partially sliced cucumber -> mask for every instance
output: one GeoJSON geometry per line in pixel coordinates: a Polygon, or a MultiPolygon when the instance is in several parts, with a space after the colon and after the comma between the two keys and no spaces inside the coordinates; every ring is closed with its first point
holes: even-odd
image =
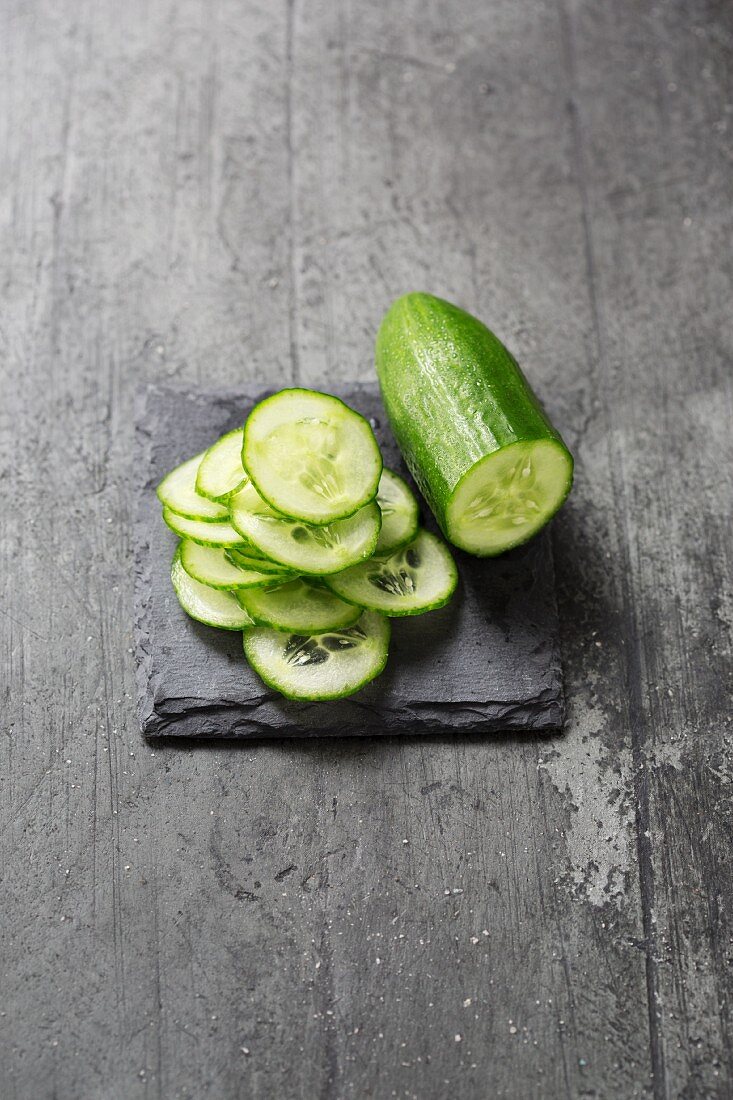
{"type": "Polygon", "coordinates": [[[474,554],[492,556],[525,542],[551,518],[568,494],[572,480],[572,459],[562,444],[552,438],[514,443],[487,455],[470,468],[458,484],[446,508],[446,531],[454,544],[474,554]]]}
{"type": "Polygon", "coordinates": [[[361,615],[362,609],[343,601],[326,588],[316,582],[306,579],[294,579],[273,587],[271,582],[267,587],[239,593],[237,598],[256,623],[281,631],[310,634],[342,629],[353,625],[361,615]]]}
{"type": "Polygon", "coordinates": [[[244,652],[251,666],[268,685],[290,699],[326,701],[351,695],[379,675],[387,662],[390,627],[389,621],[377,613],[366,611],[355,625],[341,630],[312,635],[288,634],[266,627],[256,627],[244,633],[244,652]]]}
{"type": "Polygon", "coordinates": [[[171,581],[180,605],[187,614],[198,621],[218,628],[232,630],[242,630],[253,625],[251,618],[232,593],[211,588],[194,579],[185,571],[181,562],[180,548],[178,548],[173,559],[171,570],[171,581]]]}
{"type": "Polygon", "coordinates": [[[221,505],[203,497],[196,491],[196,482],[197,474],[203,455],[198,455],[177,467],[162,480],[157,489],[158,498],[165,508],[188,519],[203,522],[213,522],[226,521],[228,517],[227,509],[221,505]]]}
{"type": "Polygon", "coordinates": [[[177,534],[183,538],[205,546],[233,547],[242,546],[245,542],[242,536],[230,523],[201,521],[188,519],[164,508],[163,513],[163,521],[177,534]]]}
{"type": "Polygon", "coordinates": [[[196,477],[196,492],[214,501],[223,501],[232,493],[242,488],[247,476],[242,465],[242,452],[243,428],[238,428],[222,436],[206,451],[201,460],[196,477]]]}
{"type": "Polygon", "coordinates": [[[458,576],[454,561],[446,546],[431,533],[421,530],[413,542],[387,556],[375,557],[336,575],[324,579],[331,590],[343,599],[390,616],[406,616],[420,614],[441,607],[448,602],[456,587],[458,576]]]}
{"type": "Polygon", "coordinates": [[[263,401],[252,410],[244,428],[243,463],[262,498],[284,515],[317,525],[329,524],[352,515],[375,497],[382,467],[381,454],[369,422],[334,396],[303,389],[285,389],[263,401]]]}
{"type": "Polygon", "coordinates": [[[529,540],[551,517],[563,503],[572,485],[573,459],[511,353],[482,322],[448,302],[423,293],[410,293],[395,301],[383,320],[377,338],[375,363],[385,408],[405,461],[448,540],[470,553],[489,557],[529,540]]]}
{"type": "Polygon", "coordinates": [[[372,555],[378,539],[382,519],[378,506],[373,502],[365,506],[354,515],[329,525],[315,526],[287,518],[271,509],[249,481],[242,490],[230,499],[231,522],[244,538],[250,541],[273,560],[300,574],[324,575],[337,572],[372,555]]]}
{"type": "Polygon", "coordinates": [[[382,525],[375,553],[380,554],[386,553],[406,544],[416,537],[419,524],[419,510],[417,501],[405,481],[393,472],[385,467],[380,478],[377,496],[377,503],[382,514],[382,525]]]}
{"type": "Polygon", "coordinates": [[[227,590],[249,589],[262,585],[271,585],[273,580],[272,575],[253,569],[239,567],[227,559],[225,548],[200,545],[185,539],[180,545],[180,561],[185,571],[194,579],[212,588],[227,590]]]}

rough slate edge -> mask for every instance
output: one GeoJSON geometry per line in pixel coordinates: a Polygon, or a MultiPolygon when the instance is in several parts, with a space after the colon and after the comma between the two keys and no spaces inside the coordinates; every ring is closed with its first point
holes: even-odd
{"type": "MultiPolygon", "coordinates": [[[[173,396],[225,404],[238,400],[244,406],[255,403],[270,391],[223,390],[205,391],[151,384],[137,391],[135,405],[136,449],[133,475],[138,489],[134,542],[136,675],[138,690],[138,715],[142,732],[148,737],[171,736],[206,738],[329,737],[440,733],[539,732],[562,728],[566,716],[558,632],[556,628],[547,664],[546,687],[530,699],[515,702],[449,703],[443,707],[419,702],[396,713],[360,696],[328,703],[300,703],[284,700],[267,689],[251,700],[251,710],[272,709],[277,713],[277,723],[255,719],[243,703],[198,706],[190,700],[179,700],[181,711],[171,708],[163,714],[156,711],[152,679],[150,620],[152,561],[145,517],[146,495],[155,491],[156,477],[152,473],[152,436],[143,426],[150,396],[173,396]],[[286,725],[281,724],[283,713],[289,718],[286,725]]],[[[541,544],[549,579],[550,611],[557,625],[557,613],[551,543],[547,531],[533,542],[541,544]]],[[[361,394],[373,396],[377,387],[353,382],[342,390],[353,398],[361,394]]]]}

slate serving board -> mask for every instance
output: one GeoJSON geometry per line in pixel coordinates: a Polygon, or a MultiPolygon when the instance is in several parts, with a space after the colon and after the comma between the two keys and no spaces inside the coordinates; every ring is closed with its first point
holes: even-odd
{"type": "MultiPolygon", "coordinates": [[[[147,736],[236,737],[363,735],[449,731],[542,730],[563,725],[564,707],[551,548],[547,531],[527,546],[493,560],[481,560],[456,552],[460,576],[459,588],[450,606],[420,617],[394,620],[388,668],[380,678],[346,701],[304,704],[285,700],[264,686],[243,659],[241,634],[214,630],[192,620],[180,609],[170,583],[169,569],[177,539],[162,521],[154,488],[167,471],[212,443],[217,436],[240,425],[262,393],[181,391],[152,385],[139,396],[136,435],[137,500],[134,554],[135,576],[135,626],[139,716],[142,730],[147,736]]],[[[354,385],[337,394],[371,420],[387,465],[410,480],[388,425],[376,386],[354,385]]],[[[436,529],[428,509],[423,507],[423,522],[436,529]]]]}

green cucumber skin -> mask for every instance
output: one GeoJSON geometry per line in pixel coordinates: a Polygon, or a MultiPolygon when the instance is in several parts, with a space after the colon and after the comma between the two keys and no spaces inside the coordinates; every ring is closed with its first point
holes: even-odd
{"type": "MultiPolygon", "coordinates": [[[[447,538],[446,508],[462,477],[483,457],[519,441],[553,440],[573,461],[569,451],[547,416],[513,356],[481,321],[454,305],[427,293],[410,293],[395,301],[382,321],[376,340],[376,368],[385,408],[408,467],[447,538]]],[[[572,475],[567,483],[566,497],[572,485],[572,475]]]]}

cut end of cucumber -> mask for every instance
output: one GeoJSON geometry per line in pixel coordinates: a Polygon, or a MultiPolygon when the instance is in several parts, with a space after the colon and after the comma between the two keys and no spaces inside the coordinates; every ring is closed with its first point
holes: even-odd
{"type": "Polygon", "coordinates": [[[453,544],[468,552],[480,556],[493,556],[526,542],[544,526],[563,503],[572,485],[573,459],[562,445],[551,440],[520,441],[485,456],[466,473],[456,488],[446,510],[446,533],[453,544]]]}

